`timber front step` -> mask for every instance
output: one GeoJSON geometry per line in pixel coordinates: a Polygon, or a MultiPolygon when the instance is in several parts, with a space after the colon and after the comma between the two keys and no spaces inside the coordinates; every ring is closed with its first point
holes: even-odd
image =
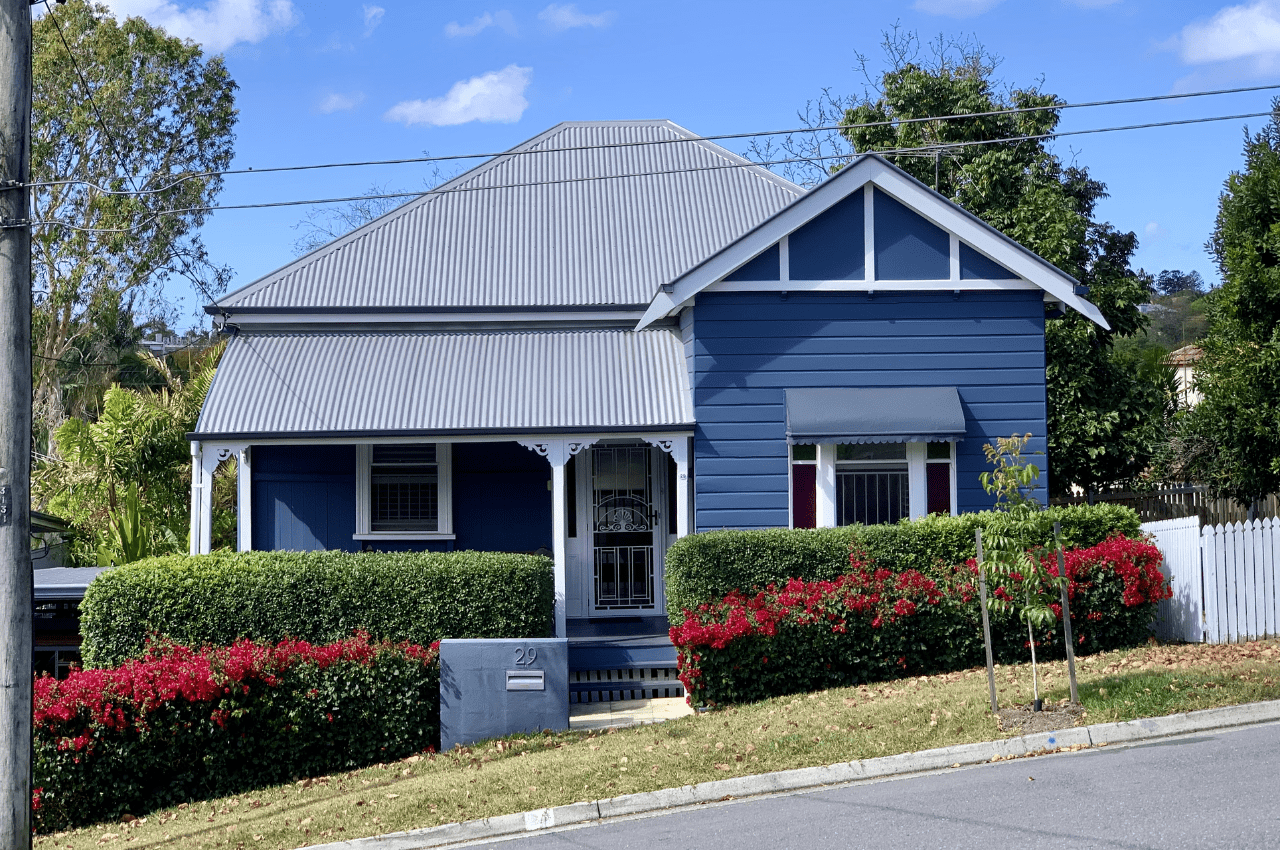
{"type": "Polygon", "coordinates": [[[673,668],[631,668],[627,669],[570,671],[569,678],[570,704],[680,697],[685,697],[684,688],[677,677],[677,670],[673,668]]]}

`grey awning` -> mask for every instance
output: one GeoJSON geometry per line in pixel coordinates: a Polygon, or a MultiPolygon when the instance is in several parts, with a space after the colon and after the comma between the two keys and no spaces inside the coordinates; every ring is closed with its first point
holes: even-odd
{"type": "Polygon", "coordinates": [[[787,389],[786,394],[788,442],[793,444],[919,442],[958,440],[965,435],[965,419],[956,387],[930,387],[926,388],[829,388],[787,389]]]}

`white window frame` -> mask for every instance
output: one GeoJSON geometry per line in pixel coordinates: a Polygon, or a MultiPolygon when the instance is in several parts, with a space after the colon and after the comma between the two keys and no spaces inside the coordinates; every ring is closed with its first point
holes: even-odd
{"type": "MultiPolygon", "coordinates": [[[[837,443],[818,444],[817,459],[817,528],[837,527],[835,488],[837,463],[837,443]]],[[[928,503],[927,472],[927,444],[923,442],[907,442],[906,447],[906,459],[908,474],[908,511],[911,519],[919,519],[926,515],[928,503]]],[[[951,515],[958,515],[956,472],[956,440],[946,441],[950,446],[950,495],[951,515]]],[[[859,465],[857,461],[841,461],[851,467],[859,465]]],[[[865,465],[874,466],[884,462],[866,462],[865,465]]],[[[788,500],[790,508],[791,489],[789,480],[788,500]]]]}
{"type": "Polygon", "coordinates": [[[452,514],[452,482],[451,443],[436,443],[437,485],[438,489],[439,525],[437,530],[432,532],[416,531],[371,531],[371,472],[372,444],[357,445],[357,469],[356,532],[352,538],[356,540],[453,540],[457,536],[453,533],[452,514]]]}

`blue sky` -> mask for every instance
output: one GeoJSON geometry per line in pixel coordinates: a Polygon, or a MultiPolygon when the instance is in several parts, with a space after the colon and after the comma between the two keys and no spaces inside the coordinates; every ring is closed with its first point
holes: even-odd
{"type": "MultiPolygon", "coordinates": [[[[1043,79],[1043,90],[1079,102],[1280,82],[1280,0],[1230,3],[1133,0],[918,0],[914,2],[721,2],[717,0],[584,0],[578,3],[393,0],[105,0],[118,16],[138,15],[224,55],[239,88],[235,168],[502,151],[564,120],[666,118],[704,135],[795,127],[797,111],[826,88],[845,94],[862,92],[857,55],[882,68],[881,34],[896,24],[924,39],[973,37],[1002,60],[995,76],[1018,87],[1043,79]]],[[[1265,118],[1083,136],[1056,141],[1056,152],[1085,166],[1110,188],[1099,215],[1141,239],[1135,264],[1148,270],[1195,269],[1214,282],[1218,274],[1202,248],[1212,228],[1222,182],[1240,164],[1244,127],[1261,128],[1265,118]]],[[[291,260],[305,206],[215,213],[203,234],[213,260],[234,268],[233,289],[291,260]]],[[[411,191],[432,178],[430,165],[407,165],[229,177],[219,203],[239,204],[360,194],[374,185],[411,191]]],[[[1152,104],[1067,110],[1061,128],[1067,130],[1265,111],[1277,90],[1152,104]]],[[[180,327],[192,323],[201,299],[177,283],[170,294],[185,304],[180,327]]]]}

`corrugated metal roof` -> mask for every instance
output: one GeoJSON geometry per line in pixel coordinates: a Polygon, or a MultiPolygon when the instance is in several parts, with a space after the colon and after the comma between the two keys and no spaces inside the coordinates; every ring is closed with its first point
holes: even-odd
{"type": "Polygon", "coordinates": [[[428,194],[217,301],[223,308],[414,308],[648,304],[658,288],[739,237],[802,194],[804,190],[757,166],[744,167],[747,160],[705,140],[582,150],[554,150],[624,143],[696,138],[670,121],[563,123],[512,150],[549,150],[545,155],[502,155],[444,185],[448,191],[428,194]]]}
{"type": "Polygon", "coordinates": [[[399,433],[494,433],[581,432],[688,428],[694,421],[684,355],[677,332],[659,329],[640,332],[621,330],[476,332],[472,333],[376,332],[245,334],[234,338],[223,356],[196,429],[195,437],[265,435],[286,438],[292,435],[399,433]]]}

